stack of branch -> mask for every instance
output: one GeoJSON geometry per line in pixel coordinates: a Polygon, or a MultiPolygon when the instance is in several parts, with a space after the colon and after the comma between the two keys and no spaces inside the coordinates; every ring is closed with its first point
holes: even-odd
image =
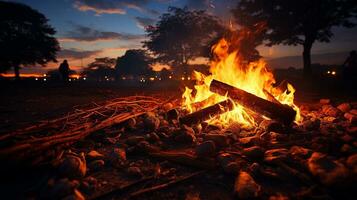
{"type": "Polygon", "coordinates": [[[6,134],[0,136],[0,159],[9,159],[16,158],[17,160],[34,159],[45,151],[59,145],[70,144],[83,138],[94,132],[126,121],[131,118],[139,116],[156,109],[163,103],[159,98],[148,96],[129,96],[115,99],[81,109],[78,108],[64,117],[43,122],[36,125],[32,126],[6,134]]]}
{"type": "MultiPolygon", "coordinates": [[[[180,119],[180,122],[187,125],[190,125],[204,121],[212,117],[212,116],[221,114],[230,111],[234,107],[230,101],[233,101],[243,106],[253,112],[269,118],[275,120],[279,121],[286,125],[290,125],[294,120],[296,115],[296,111],[291,107],[287,105],[281,104],[276,101],[271,101],[264,99],[240,89],[217,80],[213,80],[210,85],[210,91],[219,95],[223,96],[227,96],[229,99],[190,114],[180,119]]],[[[273,98],[272,96],[269,97],[273,98]]]]}

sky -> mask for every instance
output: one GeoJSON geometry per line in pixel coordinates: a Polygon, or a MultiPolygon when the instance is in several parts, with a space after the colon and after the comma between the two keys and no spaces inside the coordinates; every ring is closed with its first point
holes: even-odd
{"type": "MultiPolygon", "coordinates": [[[[23,3],[32,7],[45,15],[49,19],[49,23],[57,30],[56,37],[60,43],[61,50],[58,54],[58,59],[59,63],[48,63],[46,68],[38,67],[34,67],[21,70],[28,73],[46,71],[57,68],[59,64],[64,59],[68,59],[71,69],[79,71],[89,63],[98,57],[111,57],[115,58],[124,54],[126,50],[131,49],[142,48],[141,42],[146,39],[144,27],[148,25],[152,25],[156,23],[160,15],[166,12],[169,6],[181,7],[187,6],[191,9],[204,9],[211,14],[221,17],[223,23],[228,23],[232,17],[229,11],[236,5],[237,0],[11,0],[9,1],[23,3]]],[[[340,52],[347,52],[356,48],[357,38],[357,28],[348,29],[338,28],[333,28],[335,36],[330,43],[316,43],[312,50],[312,54],[322,54],[340,52]]],[[[280,46],[267,47],[261,46],[258,49],[261,55],[267,59],[272,59],[281,57],[301,55],[302,48],[299,46],[280,46]]]]}

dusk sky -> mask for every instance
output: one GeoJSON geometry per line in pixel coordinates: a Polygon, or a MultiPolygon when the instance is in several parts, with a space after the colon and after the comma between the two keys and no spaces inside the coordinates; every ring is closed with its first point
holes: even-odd
{"type": "MultiPolygon", "coordinates": [[[[205,9],[210,13],[221,17],[223,22],[228,24],[231,17],[229,10],[236,4],[236,0],[11,0],[11,1],[23,3],[28,5],[44,14],[50,20],[49,23],[55,28],[57,32],[56,36],[60,43],[62,51],[57,55],[60,63],[64,59],[68,59],[72,69],[80,71],[81,66],[85,66],[97,57],[117,57],[123,55],[127,49],[141,48],[141,43],[145,38],[144,26],[155,24],[161,14],[167,11],[168,6],[173,6],[180,7],[187,6],[191,9],[205,9]]],[[[319,54],[345,52],[352,50],[356,48],[357,34],[357,27],[350,29],[337,28],[333,29],[335,36],[330,43],[326,43],[322,44],[316,43],[313,48],[312,54],[319,54]]],[[[302,47],[275,46],[270,48],[266,47],[259,47],[260,53],[267,59],[280,57],[301,55],[302,47]]],[[[52,68],[57,68],[59,63],[49,63],[46,68],[41,68],[23,69],[22,72],[33,72],[46,71],[52,68]]]]}

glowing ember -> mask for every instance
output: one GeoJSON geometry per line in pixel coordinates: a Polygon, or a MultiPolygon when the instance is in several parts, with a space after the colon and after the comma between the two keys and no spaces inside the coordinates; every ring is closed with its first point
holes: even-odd
{"type": "MultiPolygon", "coordinates": [[[[274,88],[273,85],[275,81],[273,74],[268,69],[265,62],[261,60],[247,64],[243,60],[239,54],[239,50],[229,53],[228,49],[230,44],[225,39],[221,39],[217,44],[212,47],[212,50],[217,60],[211,62],[210,73],[212,74],[207,76],[199,72],[195,71],[194,76],[198,83],[194,86],[194,90],[187,87],[182,95],[184,107],[191,113],[206,107],[227,99],[226,97],[213,93],[209,90],[209,85],[213,79],[220,81],[244,90],[257,96],[271,101],[272,97],[281,103],[291,106],[297,113],[295,121],[298,122],[301,120],[299,109],[294,103],[294,94],[295,90],[292,85],[287,83],[286,88],[282,90],[280,87],[274,88]]],[[[238,104],[235,104],[233,110],[212,118],[207,122],[215,124],[217,123],[226,126],[233,122],[237,122],[250,127],[256,125],[254,119],[250,113],[249,115],[249,110],[238,104]]]]}

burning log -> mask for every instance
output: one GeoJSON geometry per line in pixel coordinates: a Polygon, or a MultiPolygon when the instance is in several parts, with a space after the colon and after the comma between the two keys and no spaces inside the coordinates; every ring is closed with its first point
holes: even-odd
{"type": "Polygon", "coordinates": [[[206,120],[207,120],[213,116],[224,113],[233,109],[233,104],[230,100],[227,100],[223,101],[203,109],[196,112],[190,114],[181,118],[180,119],[180,123],[184,124],[189,125],[200,123],[206,120]]]}
{"type": "Polygon", "coordinates": [[[274,103],[256,96],[252,94],[240,89],[219,81],[213,80],[210,85],[210,91],[218,94],[223,96],[227,94],[230,98],[240,104],[249,109],[253,111],[261,114],[272,119],[278,120],[287,125],[291,124],[294,120],[297,112],[290,107],[286,105],[274,103]]]}

